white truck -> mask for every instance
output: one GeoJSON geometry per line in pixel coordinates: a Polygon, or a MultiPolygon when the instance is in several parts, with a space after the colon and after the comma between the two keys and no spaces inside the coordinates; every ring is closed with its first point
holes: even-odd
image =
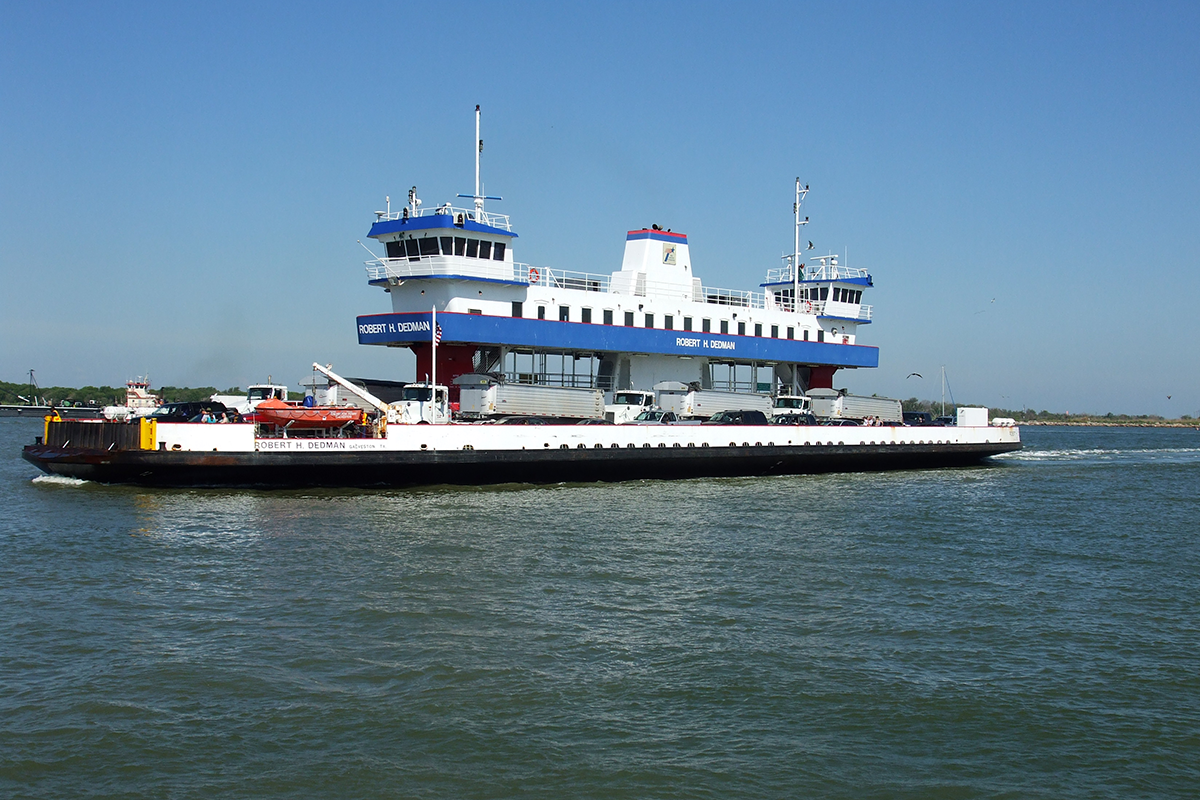
{"type": "Polygon", "coordinates": [[[572,419],[603,419],[605,410],[604,393],[597,389],[506,383],[487,375],[471,374],[454,379],[460,388],[460,415],[469,419],[483,419],[510,416],[530,416],[572,419]]]}
{"type": "Polygon", "coordinates": [[[824,389],[810,389],[808,393],[812,407],[812,413],[817,417],[823,419],[848,419],[863,420],[871,417],[885,424],[902,424],[903,418],[901,401],[893,399],[850,395],[842,391],[824,389]]]}
{"type": "Polygon", "coordinates": [[[706,419],[721,411],[750,410],[758,410],[769,416],[772,412],[772,397],[767,394],[698,389],[681,383],[665,382],[655,386],[658,407],[665,411],[672,411],[682,419],[706,419]]]}
{"type": "Polygon", "coordinates": [[[388,405],[387,416],[389,424],[445,424],[451,420],[448,398],[448,387],[439,385],[435,386],[429,383],[420,382],[407,384],[403,389],[401,399],[388,405]]]}
{"type": "Polygon", "coordinates": [[[802,395],[779,395],[775,398],[771,414],[774,418],[795,416],[806,417],[812,412],[812,405],[809,397],[802,395]]]}
{"type": "Polygon", "coordinates": [[[627,390],[620,390],[613,393],[612,403],[605,405],[604,416],[607,421],[616,424],[626,424],[632,422],[643,412],[654,408],[656,400],[655,393],[651,391],[627,390]]]}

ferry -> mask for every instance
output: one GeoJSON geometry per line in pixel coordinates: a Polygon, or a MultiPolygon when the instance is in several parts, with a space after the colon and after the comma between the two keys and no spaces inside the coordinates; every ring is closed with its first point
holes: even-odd
{"type": "Polygon", "coordinates": [[[903,426],[898,402],[866,397],[852,404],[834,380],[878,365],[878,347],[859,341],[860,329],[872,323],[875,309],[864,301],[874,284],[870,272],[801,248],[802,208],[809,187],[795,181],[793,251],[752,290],[711,287],[695,273],[687,235],[655,224],[626,231],[623,262],[609,274],[527,264],[516,259],[517,235],[508,216],[490,210],[480,187],[480,110],[475,108],[475,190],[467,204],[425,207],[413,186],[403,208],[377,211],[367,236],[382,250],[365,263],[367,281],[389,297],[391,310],[356,318],[359,344],[412,350],[419,380],[404,387],[400,399],[388,402],[319,363],[312,366],[327,379],[331,395],[310,406],[355,405],[363,414],[330,415],[329,426],[244,423],[89,422],[47,419],[42,436],[22,454],[45,472],[101,482],[170,486],[386,486],[560,482],[763,475],[975,465],[1021,447],[1019,427],[989,425],[987,408],[960,408],[954,426],[903,426]],[[869,408],[863,419],[838,418],[842,409],[869,408]],[[650,424],[617,424],[661,409],[650,424]],[[818,401],[827,410],[821,425],[810,412],[818,401]]]}

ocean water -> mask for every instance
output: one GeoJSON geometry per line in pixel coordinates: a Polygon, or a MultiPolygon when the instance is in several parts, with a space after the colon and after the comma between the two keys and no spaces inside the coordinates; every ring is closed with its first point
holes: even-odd
{"type": "Polygon", "coordinates": [[[112,487],[42,477],[17,454],[40,430],[26,419],[0,422],[0,797],[780,798],[1115,798],[1200,796],[1200,432],[1189,429],[1024,429],[1026,449],[979,468],[879,474],[396,491],[175,491],[112,487]]]}

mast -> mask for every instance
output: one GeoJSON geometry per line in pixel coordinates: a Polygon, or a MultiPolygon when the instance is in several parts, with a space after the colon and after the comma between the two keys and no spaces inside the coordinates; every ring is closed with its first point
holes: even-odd
{"type": "Polygon", "coordinates": [[[482,140],[480,134],[480,120],[481,114],[480,105],[477,103],[475,111],[475,177],[474,204],[476,212],[476,220],[482,222],[483,200],[480,189],[480,157],[483,147],[482,140]]]}
{"type": "Polygon", "coordinates": [[[804,198],[809,190],[806,184],[802,190],[800,178],[796,177],[796,191],[794,205],[794,215],[795,219],[794,232],[794,249],[792,257],[793,289],[793,311],[798,313],[799,307],[800,257],[800,226],[808,224],[808,217],[801,221],[799,213],[804,198]]]}

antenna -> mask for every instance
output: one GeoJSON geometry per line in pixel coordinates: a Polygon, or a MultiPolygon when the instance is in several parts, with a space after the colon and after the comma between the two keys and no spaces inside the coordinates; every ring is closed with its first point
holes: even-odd
{"type": "Polygon", "coordinates": [[[795,225],[794,236],[794,249],[792,257],[793,289],[793,312],[798,311],[799,307],[798,301],[799,297],[800,243],[800,225],[806,225],[809,221],[807,217],[801,222],[800,217],[800,210],[802,203],[808,192],[808,186],[804,185],[802,189],[800,178],[796,177],[796,192],[794,206],[795,225]]]}
{"type": "Polygon", "coordinates": [[[480,134],[480,124],[481,114],[480,105],[476,104],[475,113],[475,186],[473,195],[457,194],[461,198],[471,197],[474,201],[475,215],[475,220],[483,223],[484,200],[501,200],[501,197],[485,196],[481,194],[480,169],[480,155],[483,149],[483,144],[480,134]]]}

